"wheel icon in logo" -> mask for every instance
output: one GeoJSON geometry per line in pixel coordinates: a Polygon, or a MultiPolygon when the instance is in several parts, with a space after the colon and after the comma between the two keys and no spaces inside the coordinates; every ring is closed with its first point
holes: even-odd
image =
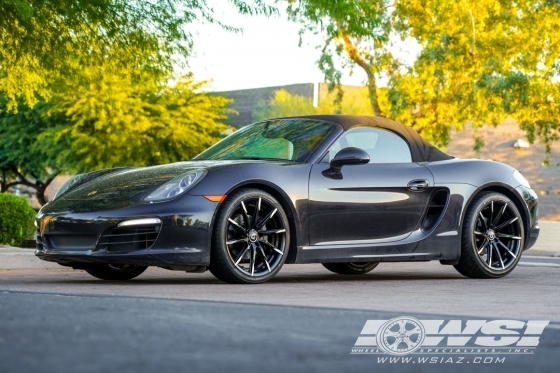
{"type": "Polygon", "coordinates": [[[377,332],[376,339],[378,347],[386,353],[394,355],[404,355],[412,353],[421,347],[426,335],[423,324],[417,319],[410,317],[399,317],[390,320],[384,323],[377,332]]]}

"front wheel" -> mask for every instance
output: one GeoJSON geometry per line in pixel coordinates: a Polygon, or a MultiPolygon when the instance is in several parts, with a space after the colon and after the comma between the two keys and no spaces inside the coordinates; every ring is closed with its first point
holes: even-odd
{"type": "Polygon", "coordinates": [[[323,266],[330,271],[339,274],[365,274],[371,271],[378,266],[379,262],[367,262],[365,263],[322,263],[323,266]]]}
{"type": "Polygon", "coordinates": [[[279,202],[269,194],[259,189],[242,189],[230,195],[220,210],[216,220],[212,243],[210,270],[212,274],[221,280],[230,283],[262,283],[274,277],[279,271],[286,259],[289,246],[290,232],[287,216],[279,202]]]}
{"type": "Polygon", "coordinates": [[[144,272],[148,268],[144,266],[140,266],[125,264],[102,264],[100,265],[95,265],[85,269],[87,273],[97,278],[104,280],[120,281],[129,280],[138,276],[144,272]]]}
{"type": "Polygon", "coordinates": [[[458,272],[470,278],[497,278],[505,276],[513,270],[520,259],[524,244],[524,231],[522,218],[518,210],[512,201],[504,195],[494,192],[484,192],[476,197],[468,208],[464,222],[462,238],[461,255],[459,262],[455,266],[458,272]]]}

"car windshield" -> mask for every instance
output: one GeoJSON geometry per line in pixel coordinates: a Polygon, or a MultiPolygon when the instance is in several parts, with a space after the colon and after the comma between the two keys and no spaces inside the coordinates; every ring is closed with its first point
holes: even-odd
{"type": "Polygon", "coordinates": [[[206,150],[193,159],[198,160],[224,160],[247,159],[277,159],[301,162],[305,161],[313,151],[332,131],[336,126],[332,123],[314,120],[294,118],[296,119],[279,119],[256,123],[242,128],[206,150]]]}

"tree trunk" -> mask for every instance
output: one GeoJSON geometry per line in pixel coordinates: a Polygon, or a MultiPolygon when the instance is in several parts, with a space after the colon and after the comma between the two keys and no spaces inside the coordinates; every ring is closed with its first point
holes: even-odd
{"type": "Polygon", "coordinates": [[[377,88],[376,80],[374,75],[371,71],[371,69],[367,69],[369,70],[368,79],[368,92],[370,100],[371,105],[374,113],[377,116],[382,116],[382,112],[378,103],[377,88]]]}
{"type": "Polygon", "coordinates": [[[0,192],[5,192],[6,190],[5,185],[6,187],[7,182],[6,177],[6,171],[4,170],[2,170],[2,178],[0,186],[0,192]]]}
{"type": "Polygon", "coordinates": [[[45,205],[48,201],[45,195],[46,189],[46,187],[39,187],[41,188],[37,188],[36,195],[36,197],[38,201],[41,206],[45,205]]]}
{"type": "Polygon", "coordinates": [[[48,177],[44,183],[40,182],[36,182],[37,187],[36,190],[36,196],[38,201],[41,205],[41,206],[45,205],[48,201],[45,195],[46,190],[48,187],[60,172],[58,171],[54,171],[56,172],[51,173],[48,177]]]}
{"type": "Polygon", "coordinates": [[[360,55],[359,52],[352,42],[348,34],[341,31],[341,35],[347,53],[350,59],[365,71],[368,81],[368,85],[367,85],[369,97],[373,112],[377,116],[382,116],[382,112],[379,105],[377,91],[377,87],[376,78],[372,68],[360,55]]]}

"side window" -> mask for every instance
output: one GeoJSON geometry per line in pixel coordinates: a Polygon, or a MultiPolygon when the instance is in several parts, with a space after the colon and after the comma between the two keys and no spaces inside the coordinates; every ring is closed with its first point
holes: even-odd
{"type": "Polygon", "coordinates": [[[356,147],[365,150],[370,155],[370,163],[406,163],[412,161],[410,149],[408,145],[404,139],[390,131],[379,128],[365,127],[360,127],[351,129],[344,134],[332,145],[327,154],[323,159],[321,163],[329,163],[332,158],[342,149],[348,147],[356,147]]]}

